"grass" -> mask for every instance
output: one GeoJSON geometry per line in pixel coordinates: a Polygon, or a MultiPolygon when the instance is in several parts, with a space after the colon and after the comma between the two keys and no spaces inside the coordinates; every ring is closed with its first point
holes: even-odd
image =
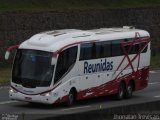
{"type": "Polygon", "coordinates": [[[151,69],[160,69],[160,54],[158,54],[156,55],[151,57],[151,69]]]}
{"type": "Polygon", "coordinates": [[[8,84],[11,77],[11,68],[1,68],[0,71],[0,86],[3,85],[4,85],[8,84]]]}
{"type": "MultiPolygon", "coordinates": [[[[9,67],[5,68],[1,68],[0,71],[0,85],[4,85],[8,84],[11,77],[11,68],[7,68],[9,67]]],[[[152,56],[151,59],[151,69],[160,69],[160,54],[155,55],[157,56],[152,56]]]]}
{"type": "Polygon", "coordinates": [[[51,11],[56,10],[60,11],[67,10],[85,10],[102,9],[128,8],[147,7],[155,7],[160,6],[160,0],[0,0],[0,11],[38,11],[51,11]]]}

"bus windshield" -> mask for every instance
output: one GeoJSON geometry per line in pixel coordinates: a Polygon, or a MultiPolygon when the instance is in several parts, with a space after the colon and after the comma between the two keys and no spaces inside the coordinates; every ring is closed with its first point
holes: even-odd
{"type": "Polygon", "coordinates": [[[51,52],[48,52],[35,50],[19,49],[16,54],[13,67],[12,76],[12,82],[19,84],[22,84],[22,86],[27,87],[34,87],[32,88],[39,86],[50,86],[52,79],[53,72],[54,68],[54,65],[51,65],[51,60],[52,56],[51,52]]]}

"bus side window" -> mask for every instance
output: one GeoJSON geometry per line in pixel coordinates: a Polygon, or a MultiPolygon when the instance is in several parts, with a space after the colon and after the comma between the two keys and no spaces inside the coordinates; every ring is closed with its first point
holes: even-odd
{"type": "Polygon", "coordinates": [[[70,48],[69,48],[61,52],[59,55],[56,68],[54,83],[56,83],[69,69],[76,61],[77,55],[77,46],[75,46],[70,48]]]}
{"type": "MultiPolygon", "coordinates": [[[[140,44],[133,44],[135,45],[130,44],[130,45],[125,46],[125,50],[129,55],[132,54],[137,54],[139,52],[140,48],[140,44]]],[[[123,41],[127,42],[130,41],[134,41],[134,39],[126,39],[123,41]]]]}
{"type": "Polygon", "coordinates": [[[112,56],[119,56],[123,55],[123,50],[122,52],[121,44],[122,40],[114,40],[116,41],[112,41],[112,51],[111,49],[112,53],[112,56]]]}
{"type": "MultiPolygon", "coordinates": [[[[131,45],[125,46],[125,50],[128,52],[129,51],[128,55],[129,54],[137,54],[142,47],[145,47],[143,46],[147,43],[142,42],[144,43],[136,44],[132,46],[131,45]],[[130,48],[131,48],[131,49],[130,50],[130,48]]],[[[148,45],[147,45],[142,52],[143,53],[145,53],[147,51],[148,47],[148,45]]]]}
{"type": "MultiPolygon", "coordinates": [[[[147,45],[142,52],[143,53],[147,52],[148,46],[149,45],[147,45]]],[[[146,43],[144,42],[140,44],[140,48],[144,47],[146,43]]]]}
{"type": "Polygon", "coordinates": [[[107,57],[111,57],[111,42],[109,41],[104,41],[106,42],[102,42],[102,53],[101,51],[102,55],[102,58],[107,57]]]}
{"type": "Polygon", "coordinates": [[[139,44],[134,44],[136,45],[131,46],[131,48],[129,52],[129,54],[137,54],[139,51],[139,44]]]}
{"type": "Polygon", "coordinates": [[[102,54],[101,56],[102,52],[102,43],[100,42],[96,42],[95,45],[95,59],[100,58],[102,58],[102,54]]]}
{"type": "Polygon", "coordinates": [[[95,47],[94,43],[83,43],[82,45],[81,43],[80,52],[80,60],[89,60],[95,58],[95,53],[96,55],[95,51],[95,47]]]}

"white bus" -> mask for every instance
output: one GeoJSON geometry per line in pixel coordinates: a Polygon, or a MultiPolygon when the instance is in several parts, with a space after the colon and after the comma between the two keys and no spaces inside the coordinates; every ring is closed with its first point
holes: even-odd
{"type": "Polygon", "coordinates": [[[116,95],[117,99],[130,98],[132,95],[133,91],[144,89],[148,83],[149,70],[150,62],[150,55],[151,51],[150,46],[150,36],[148,32],[144,30],[134,29],[136,28],[124,26],[123,28],[104,28],[89,30],[83,30],[69,29],[49,31],[40,33],[33,36],[19,45],[9,47],[4,57],[7,59],[9,58],[9,53],[14,49],[16,49],[16,54],[14,60],[12,71],[11,85],[9,93],[9,97],[14,100],[16,100],[49,104],[57,103],[66,102],[71,106],[75,101],[88,98],[101,96],[113,94],[116,95]]]}

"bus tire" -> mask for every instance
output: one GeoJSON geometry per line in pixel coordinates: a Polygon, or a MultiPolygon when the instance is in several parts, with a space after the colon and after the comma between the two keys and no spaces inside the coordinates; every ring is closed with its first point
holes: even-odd
{"type": "Polygon", "coordinates": [[[73,106],[74,102],[75,104],[76,92],[73,90],[75,89],[71,89],[68,96],[68,101],[67,105],[69,106],[73,106]]]}
{"type": "Polygon", "coordinates": [[[119,85],[118,91],[116,95],[116,99],[118,100],[122,100],[124,98],[125,92],[125,83],[123,82],[122,81],[119,85]]]}
{"type": "Polygon", "coordinates": [[[131,81],[130,81],[127,86],[126,89],[125,98],[131,98],[133,93],[134,87],[134,83],[131,81]]]}

